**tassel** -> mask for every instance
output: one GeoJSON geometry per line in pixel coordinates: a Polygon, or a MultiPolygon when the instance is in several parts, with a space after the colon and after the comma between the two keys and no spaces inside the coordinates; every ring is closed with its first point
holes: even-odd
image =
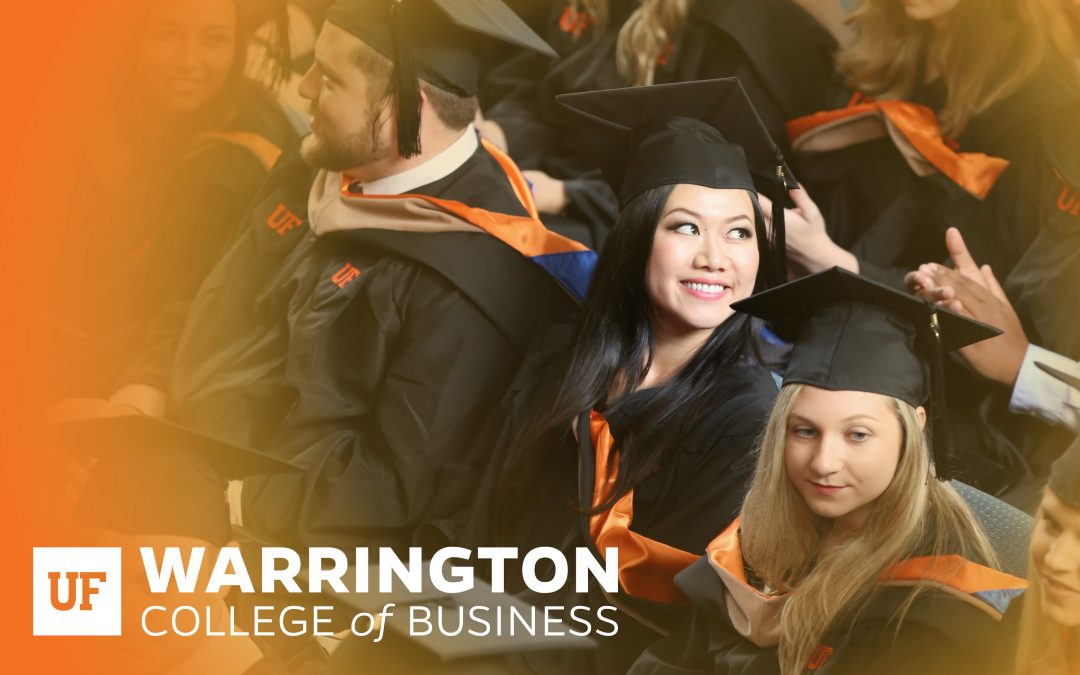
{"type": "Polygon", "coordinates": [[[397,141],[399,153],[403,159],[420,154],[421,150],[420,137],[420,108],[421,102],[419,85],[407,37],[408,24],[403,0],[393,0],[391,7],[391,25],[393,37],[394,79],[397,102],[397,141]]]}
{"type": "Polygon", "coordinates": [[[927,302],[930,313],[930,332],[932,336],[930,367],[931,395],[929,412],[931,421],[931,447],[936,479],[943,481],[949,480],[955,475],[951,465],[952,455],[945,423],[946,400],[945,395],[944,353],[941,342],[941,330],[938,315],[933,305],[927,302]]]}
{"type": "Polygon", "coordinates": [[[774,193],[772,200],[772,229],[770,245],[772,252],[772,261],[773,265],[771,286],[779,286],[787,281],[786,229],[784,216],[786,200],[786,181],[781,158],[778,154],[775,180],[774,193]]]}

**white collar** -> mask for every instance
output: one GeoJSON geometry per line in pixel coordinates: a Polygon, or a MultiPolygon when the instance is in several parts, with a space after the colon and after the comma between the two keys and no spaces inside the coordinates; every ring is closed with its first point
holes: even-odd
{"type": "Polygon", "coordinates": [[[462,166],[475,152],[479,144],[477,133],[471,123],[456,141],[433,157],[419,165],[399,173],[361,184],[365,195],[398,195],[410,192],[419,187],[429,184],[446,177],[462,166]]]}

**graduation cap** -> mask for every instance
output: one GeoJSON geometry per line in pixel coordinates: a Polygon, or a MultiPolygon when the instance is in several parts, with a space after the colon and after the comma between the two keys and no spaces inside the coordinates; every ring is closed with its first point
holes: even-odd
{"type": "Polygon", "coordinates": [[[337,0],[328,10],[326,20],[364,41],[394,63],[394,84],[397,97],[397,139],[400,155],[409,157],[420,153],[419,126],[420,97],[418,77],[461,96],[471,96],[477,93],[480,76],[484,69],[485,53],[492,44],[500,42],[535,51],[553,58],[557,55],[540,37],[501,0],[337,0]]]}
{"type": "Polygon", "coordinates": [[[236,445],[160,418],[149,417],[127,407],[94,400],[78,400],[52,413],[43,431],[49,441],[76,454],[97,458],[84,487],[75,516],[78,525],[103,527],[133,534],[167,534],[189,536],[224,545],[230,538],[229,512],[224,493],[227,481],[253,475],[302,470],[298,466],[252,449],[236,445]]]}
{"type": "Polygon", "coordinates": [[[643,192],[659,186],[685,183],[714,188],[730,188],[757,191],[756,183],[771,186],[773,205],[773,246],[778,253],[774,278],[786,277],[783,207],[787,189],[799,187],[779,148],[769,134],[737,78],[719,79],[623,88],[559,95],[557,101],[577,114],[576,124],[582,128],[581,138],[589,138],[606,180],[618,195],[621,206],[643,192]]]}
{"type": "Polygon", "coordinates": [[[897,398],[915,406],[928,405],[932,425],[934,462],[939,480],[952,478],[944,419],[944,353],[1002,334],[1000,330],[843,269],[836,267],[751,296],[732,305],[733,309],[766,320],[781,337],[795,341],[783,383],[802,383],[825,389],[865,391],[897,398]]]}
{"type": "Polygon", "coordinates": [[[1048,484],[1050,489],[1064,502],[1073,508],[1080,509],[1080,436],[1069,447],[1051,466],[1048,484]]]}

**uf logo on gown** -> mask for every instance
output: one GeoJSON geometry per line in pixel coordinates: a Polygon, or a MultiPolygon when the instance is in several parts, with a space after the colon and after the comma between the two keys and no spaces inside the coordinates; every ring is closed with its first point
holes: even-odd
{"type": "Polygon", "coordinates": [[[33,552],[33,635],[38,636],[117,636],[121,634],[121,548],[35,548],[33,552]]]}
{"type": "Polygon", "coordinates": [[[341,289],[361,275],[361,270],[349,263],[345,263],[331,278],[331,281],[341,289]]]}
{"type": "Polygon", "coordinates": [[[1063,182],[1062,190],[1058,198],[1057,203],[1058,209],[1073,216],[1080,215],[1080,195],[1069,186],[1063,182]]]}
{"type": "Polygon", "coordinates": [[[267,218],[267,226],[275,231],[278,235],[283,236],[290,230],[300,226],[304,222],[301,218],[292,212],[283,204],[279,204],[271,214],[267,218]]]}

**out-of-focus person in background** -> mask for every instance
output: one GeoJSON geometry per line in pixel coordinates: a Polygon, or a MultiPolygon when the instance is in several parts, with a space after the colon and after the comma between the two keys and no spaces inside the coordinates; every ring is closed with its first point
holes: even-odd
{"type": "Polygon", "coordinates": [[[234,236],[242,214],[283,147],[298,137],[271,90],[245,76],[251,40],[261,26],[261,71],[270,85],[282,80],[289,66],[284,2],[277,0],[162,0],[148,3],[129,0],[116,6],[125,39],[114,45],[99,98],[72,112],[84,117],[84,144],[57,165],[60,171],[74,170],[77,177],[56,183],[64,194],[44,208],[69,208],[71,226],[56,234],[58,270],[45,311],[59,343],[55,365],[66,394],[106,394],[121,364],[146,338],[151,319],[165,309],[181,322],[185,305],[234,236]]]}
{"type": "Polygon", "coordinates": [[[539,208],[548,226],[598,249],[617,215],[617,200],[598,173],[598,161],[583,149],[590,146],[574,126],[568,113],[554,102],[557,94],[622,87],[738,76],[773,137],[783,150],[786,145],[784,121],[824,107],[824,91],[833,71],[832,56],[837,44],[827,30],[793,0],[553,0],[544,36],[561,57],[555,62],[524,53],[491,70],[486,79],[480,97],[485,119],[479,129],[505,146],[532,184],[539,208]]]}
{"type": "Polygon", "coordinates": [[[1028,589],[1021,600],[1010,607],[1006,617],[1006,625],[1014,639],[1008,646],[1011,653],[1001,660],[1000,673],[1012,675],[1074,675],[1080,672],[1080,440],[1076,440],[1053,465],[1048,486],[1043,493],[1031,541],[1028,571],[1028,589]]]}

